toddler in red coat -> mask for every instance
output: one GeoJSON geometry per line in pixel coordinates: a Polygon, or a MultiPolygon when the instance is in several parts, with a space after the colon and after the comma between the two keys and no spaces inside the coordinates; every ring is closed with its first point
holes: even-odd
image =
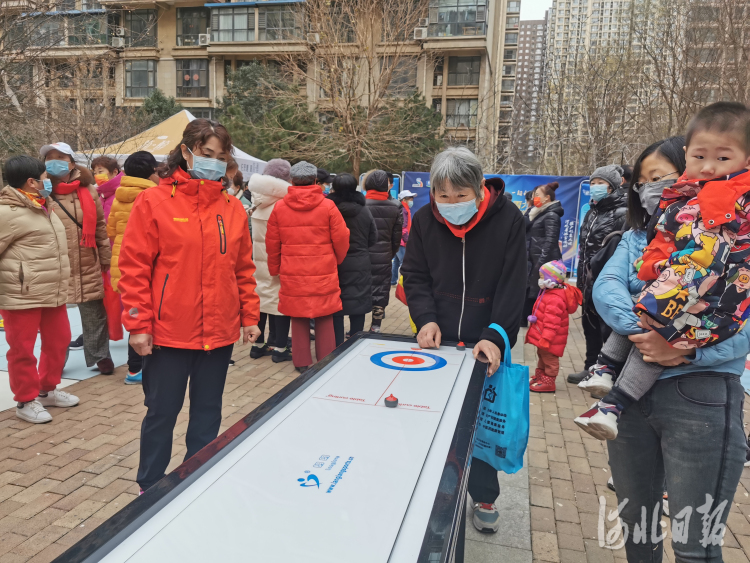
{"type": "Polygon", "coordinates": [[[539,393],[555,391],[555,380],[559,371],[559,359],[564,353],[568,337],[569,315],[575,312],[582,301],[581,291],[566,283],[566,267],[561,261],[557,260],[541,265],[539,284],[541,291],[535,303],[532,314],[528,317],[529,325],[525,342],[537,346],[538,358],[538,366],[530,384],[530,390],[539,393]]]}

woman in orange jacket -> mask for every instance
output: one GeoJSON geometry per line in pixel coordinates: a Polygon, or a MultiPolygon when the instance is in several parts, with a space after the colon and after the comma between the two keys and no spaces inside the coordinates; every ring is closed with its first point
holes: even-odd
{"type": "Polygon", "coordinates": [[[118,284],[124,306],[123,323],[130,334],[130,345],[144,358],[142,379],[147,413],[142,424],[138,483],[144,491],[162,478],[170,460],[174,429],[190,379],[190,416],[186,439],[186,460],[217,437],[221,419],[222,396],[233,345],[238,340],[242,326],[243,343],[254,342],[259,335],[259,299],[256,293],[247,214],[238,199],[228,196],[221,183],[232,148],[231,138],[223,126],[213,121],[197,118],[186,127],[181,144],[172,151],[160,172],[160,185],[142,192],[135,201],[125,232],[119,258],[121,278],[118,284]]]}

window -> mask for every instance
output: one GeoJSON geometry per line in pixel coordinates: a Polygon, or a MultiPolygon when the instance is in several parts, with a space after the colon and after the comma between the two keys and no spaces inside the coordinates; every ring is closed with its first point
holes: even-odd
{"type": "Polygon", "coordinates": [[[505,38],[505,44],[508,45],[517,44],[518,42],[518,33],[506,33],[505,38]]]}
{"type": "Polygon", "coordinates": [[[126,32],[127,47],[156,47],[156,23],[157,15],[156,10],[133,10],[125,12],[124,17],[126,32]]]}
{"type": "Polygon", "coordinates": [[[261,41],[284,41],[302,38],[301,23],[301,13],[295,10],[290,6],[280,5],[282,6],[272,6],[259,8],[258,18],[258,28],[261,41]]]}
{"type": "Polygon", "coordinates": [[[442,99],[438,98],[434,98],[432,101],[432,106],[433,110],[437,113],[442,114],[442,99]]]}
{"type": "Polygon", "coordinates": [[[506,29],[511,29],[515,28],[517,29],[519,25],[520,18],[516,16],[512,16],[514,17],[508,17],[506,21],[506,29]]]}
{"type": "Polygon", "coordinates": [[[501,90],[504,91],[513,91],[514,87],[515,81],[511,79],[503,79],[501,82],[501,90]]]}
{"type": "Polygon", "coordinates": [[[521,2],[517,0],[509,0],[507,6],[507,12],[510,13],[516,13],[520,12],[520,10],[521,2]]]}
{"type": "Polygon", "coordinates": [[[478,103],[477,99],[447,99],[446,127],[468,127],[472,128],[476,127],[478,103]]]}
{"type": "Polygon", "coordinates": [[[435,61],[435,64],[433,78],[433,86],[438,87],[442,86],[443,82],[444,63],[444,59],[441,57],[435,61]]]}
{"type": "Polygon", "coordinates": [[[202,8],[177,8],[177,46],[198,46],[199,35],[207,33],[209,10],[202,8]]]}
{"type": "Polygon", "coordinates": [[[84,15],[71,18],[68,22],[69,33],[68,42],[69,45],[89,45],[106,44],[107,40],[107,35],[106,16],[102,15],[84,15]]]}
{"type": "Polygon", "coordinates": [[[516,50],[512,49],[506,49],[504,52],[504,60],[515,60],[516,58],[516,50]]]}
{"type": "Polygon", "coordinates": [[[96,0],[82,0],[82,4],[81,10],[83,11],[98,10],[102,9],[101,4],[96,0]]]}
{"type": "Polygon", "coordinates": [[[185,98],[208,97],[208,59],[182,59],[176,60],[177,78],[177,98],[185,98]]]}
{"type": "Polygon", "coordinates": [[[515,72],[515,65],[503,65],[502,70],[503,68],[503,76],[514,76],[515,72]]]}
{"type": "Polygon", "coordinates": [[[64,33],[64,21],[60,18],[54,18],[42,23],[38,27],[36,33],[33,33],[31,38],[33,46],[45,47],[46,46],[60,46],[65,44],[64,33]]]}
{"type": "Polygon", "coordinates": [[[455,86],[478,85],[480,75],[481,57],[449,57],[449,63],[448,86],[455,86]]]}
{"type": "Polygon", "coordinates": [[[254,8],[238,7],[236,8],[227,8],[213,9],[211,15],[211,41],[216,42],[247,41],[255,41],[255,15],[254,8]]]}
{"type": "Polygon", "coordinates": [[[429,17],[429,36],[437,37],[456,36],[467,36],[486,35],[487,0],[430,0],[429,17]]]}
{"type": "Polygon", "coordinates": [[[196,118],[213,119],[212,108],[185,108],[196,118]]]}
{"type": "Polygon", "coordinates": [[[136,60],[125,62],[125,75],[126,81],[125,96],[128,98],[144,98],[150,95],[156,87],[156,60],[136,60]]]}
{"type": "MultiPolygon", "coordinates": [[[[415,58],[409,57],[401,57],[396,63],[391,72],[391,76],[387,88],[388,92],[395,95],[400,96],[410,95],[416,89],[417,75],[417,62],[415,58]]],[[[386,57],[381,60],[381,72],[388,72],[393,64],[392,57],[386,57]]]]}

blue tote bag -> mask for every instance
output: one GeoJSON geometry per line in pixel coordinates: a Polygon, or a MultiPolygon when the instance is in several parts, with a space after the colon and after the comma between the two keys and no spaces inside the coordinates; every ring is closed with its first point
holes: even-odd
{"type": "Polygon", "coordinates": [[[491,377],[485,378],[482,400],[478,417],[474,443],[473,456],[486,462],[497,470],[510,474],[515,473],[523,467],[523,457],[528,443],[529,427],[529,367],[511,364],[511,349],[507,335],[502,327],[493,323],[490,327],[500,333],[505,343],[504,358],[499,368],[491,377]]]}

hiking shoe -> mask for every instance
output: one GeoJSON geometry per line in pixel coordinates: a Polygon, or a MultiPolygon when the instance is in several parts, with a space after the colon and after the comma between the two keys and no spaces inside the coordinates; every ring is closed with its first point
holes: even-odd
{"type": "Polygon", "coordinates": [[[500,517],[499,512],[494,504],[482,503],[474,503],[473,523],[477,530],[483,533],[495,533],[499,529],[500,523],[500,517]]]}
{"type": "Polygon", "coordinates": [[[35,400],[38,402],[44,407],[55,407],[66,408],[78,405],[79,399],[77,396],[67,393],[59,389],[57,389],[48,392],[46,396],[40,396],[35,400]]]}
{"type": "Polygon", "coordinates": [[[381,327],[378,325],[372,325],[369,330],[372,333],[380,333],[381,331],[381,327]]]}
{"type": "Polygon", "coordinates": [[[84,349],[83,348],[83,335],[80,335],[79,337],[72,341],[71,342],[69,346],[69,349],[75,351],[84,349]]]}
{"type": "Polygon", "coordinates": [[[250,351],[250,357],[253,359],[257,359],[271,354],[271,351],[266,343],[261,346],[257,346],[253,345],[250,351]]]}
{"type": "Polygon", "coordinates": [[[613,386],[615,372],[607,366],[595,365],[591,377],[581,382],[578,386],[593,394],[602,397],[608,394],[613,386]]]}
{"type": "Polygon", "coordinates": [[[308,369],[309,366],[295,366],[295,370],[301,373],[308,369]]]}
{"type": "Polygon", "coordinates": [[[114,371],[115,367],[113,362],[111,358],[106,358],[97,362],[97,367],[103,375],[111,375],[114,371]]]}
{"type": "Polygon", "coordinates": [[[234,360],[230,358],[229,363],[230,366],[235,365],[235,361],[234,360]]]}
{"type": "Polygon", "coordinates": [[[617,406],[599,401],[593,405],[593,407],[575,419],[574,422],[587,433],[600,440],[613,440],[617,437],[618,431],[618,425],[621,409],[617,406]]]}
{"type": "Polygon", "coordinates": [[[613,478],[614,477],[610,476],[607,482],[607,488],[614,492],[616,492],[616,490],[613,482],[613,478]]]}
{"type": "Polygon", "coordinates": [[[580,372],[569,374],[567,377],[567,382],[573,384],[578,384],[585,378],[589,375],[589,370],[584,369],[580,372]]]}
{"type": "Polygon", "coordinates": [[[18,403],[16,411],[16,416],[25,421],[35,424],[40,424],[50,422],[52,421],[52,417],[50,414],[38,401],[34,400],[23,404],[18,403]]]}
{"type": "Polygon", "coordinates": [[[128,372],[128,373],[124,381],[125,384],[130,385],[142,384],[142,371],[136,373],[128,372]]]}
{"type": "Polygon", "coordinates": [[[287,347],[283,350],[274,349],[271,354],[273,364],[274,363],[279,363],[292,360],[292,356],[291,352],[287,347]]]}

